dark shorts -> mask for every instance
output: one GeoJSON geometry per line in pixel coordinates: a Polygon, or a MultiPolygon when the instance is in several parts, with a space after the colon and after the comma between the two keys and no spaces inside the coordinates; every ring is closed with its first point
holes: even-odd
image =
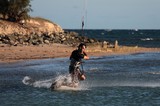
{"type": "Polygon", "coordinates": [[[70,74],[74,74],[75,67],[70,65],[69,68],[69,72],[70,74]]]}

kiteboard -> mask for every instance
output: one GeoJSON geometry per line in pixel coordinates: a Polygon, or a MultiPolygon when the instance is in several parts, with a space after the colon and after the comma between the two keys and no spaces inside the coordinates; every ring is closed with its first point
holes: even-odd
{"type": "Polygon", "coordinates": [[[80,90],[79,83],[73,84],[75,85],[71,84],[68,84],[56,82],[52,83],[52,84],[50,88],[52,90],[80,90]]]}
{"type": "Polygon", "coordinates": [[[64,86],[63,85],[58,88],[54,89],[55,90],[59,90],[63,91],[68,90],[66,91],[71,90],[76,91],[81,89],[78,87],[76,87],[64,86]]]}

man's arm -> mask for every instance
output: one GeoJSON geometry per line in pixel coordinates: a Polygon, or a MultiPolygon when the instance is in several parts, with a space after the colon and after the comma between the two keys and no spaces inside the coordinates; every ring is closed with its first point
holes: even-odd
{"type": "Polygon", "coordinates": [[[89,55],[88,57],[85,51],[83,51],[84,56],[84,60],[85,58],[86,60],[89,59],[89,55]]]}
{"type": "Polygon", "coordinates": [[[89,56],[84,56],[84,59],[88,60],[89,58],[89,56]]]}

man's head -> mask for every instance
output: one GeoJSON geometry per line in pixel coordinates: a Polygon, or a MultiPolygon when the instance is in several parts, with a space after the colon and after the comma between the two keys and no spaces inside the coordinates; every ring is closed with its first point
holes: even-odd
{"type": "Polygon", "coordinates": [[[85,49],[86,48],[86,44],[82,43],[80,43],[78,47],[78,49],[85,49]]]}

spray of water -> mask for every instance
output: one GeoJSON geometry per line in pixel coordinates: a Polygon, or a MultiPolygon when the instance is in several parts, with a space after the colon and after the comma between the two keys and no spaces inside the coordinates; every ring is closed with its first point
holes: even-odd
{"type": "MultiPolygon", "coordinates": [[[[56,82],[58,85],[62,85],[62,84],[66,85],[70,83],[71,83],[71,76],[69,75],[58,75],[57,77],[45,80],[37,80],[37,81],[28,76],[25,76],[22,81],[23,83],[24,84],[30,86],[41,88],[50,88],[52,84],[56,82]]],[[[74,89],[75,90],[88,90],[87,85],[81,83],[78,87],[74,89]]],[[[69,88],[65,87],[63,89],[69,90],[69,88]]],[[[73,90],[73,89],[71,87],[71,90],[73,90]]]]}
{"type": "Polygon", "coordinates": [[[23,84],[28,85],[35,87],[42,88],[50,88],[50,87],[52,83],[52,80],[54,79],[42,80],[37,81],[28,76],[25,76],[23,80],[22,79],[23,84]]]}

